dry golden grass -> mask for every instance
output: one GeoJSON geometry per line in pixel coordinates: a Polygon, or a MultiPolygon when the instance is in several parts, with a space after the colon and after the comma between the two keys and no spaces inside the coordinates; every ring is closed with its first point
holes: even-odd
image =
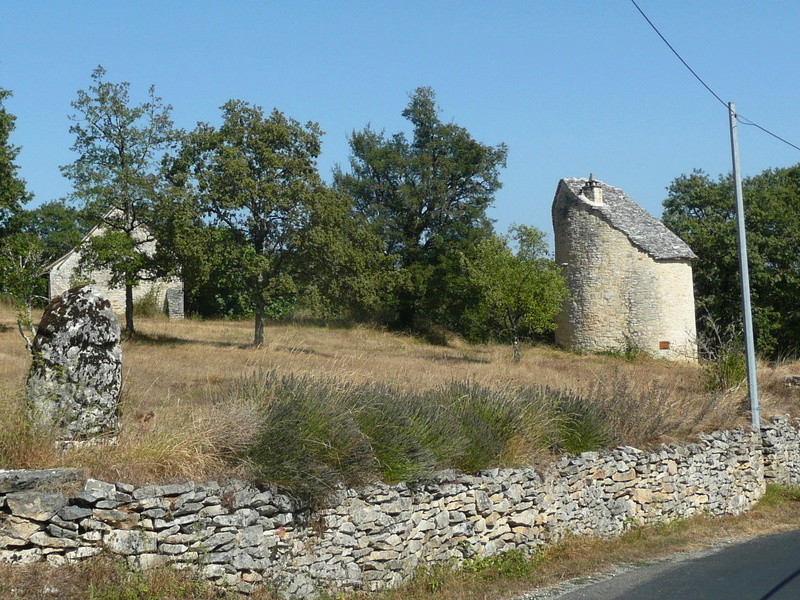
{"type": "MultiPolygon", "coordinates": [[[[227,591],[206,582],[188,571],[181,572],[164,567],[138,572],[131,571],[121,558],[101,555],[81,562],[57,567],[46,564],[16,565],[0,564],[0,597],[4,600],[217,600],[241,600],[243,596],[233,591],[227,591]]],[[[254,600],[278,600],[276,596],[262,586],[249,599],[254,600]]]]}
{"type": "MultiPolygon", "coordinates": [[[[470,345],[457,340],[446,347],[433,346],[413,337],[361,326],[341,328],[286,324],[269,326],[263,348],[252,348],[252,322],[138,319],[139,339],[123,342],[122,434],[117,445],[81,449],[64,454],[53,451],[47,440],[25,428],[24,383],[30,360],[14,324],[14,314],[6,307],[0,306],[0,407],[6,423],[5,433],[0,435],[0,468],[21,467],[81,466],[94,476],[134,481],[162,481],[232,474],[228,457],[251,438],[254,420],[246,407],[216,402],[225,386],[246,375],[265,369],[287,374],[331,377],[355,384],[379,381],[406,390],[428,390],[452,381],[469,381],[493,388],[544,386],[581,395],[614,396],[619,385],[644,404],[637,409],[657,413],[664,430],[648,441],[661,441],[699,431],[745,423],[743,388],[723,396],[712,396],[703,391],[703,370],[695,364],[667,362],[642,358],[630,362],[615,356],[580,355],[545,347],[525,348],[521,363],[513,363],[511,348],[500,345],[470,345]]],[[[784,387],[781,379],[798,368],[789,363],[762,370],[765,414],[796,412],[800,391],[784,387]]]]}

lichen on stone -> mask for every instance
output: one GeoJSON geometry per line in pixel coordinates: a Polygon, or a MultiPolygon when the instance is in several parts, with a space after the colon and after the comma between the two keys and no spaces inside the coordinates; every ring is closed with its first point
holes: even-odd
{"type": "Polygon", "coordinates": [[[32,349],[33,359],[26,386],[28,413],[33,425],[53,432],[59,440],[80,440],[115,434],[119,426],[118,405],[121,388],[121,365],[120,326],[108,300],[96,293],[87,285],[68,290],[52,300],[45,310],[37,330],[32,349]]]}

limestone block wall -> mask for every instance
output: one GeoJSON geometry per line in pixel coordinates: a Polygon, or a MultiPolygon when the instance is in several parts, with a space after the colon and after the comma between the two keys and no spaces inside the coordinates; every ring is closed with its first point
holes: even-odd
{"type": "MultiPolygon", "coordinates": [[[[157,304],[172,318],[183,318],[183,283],[177,279],[161,279],[154,281],[143,281],[133,288],[134,303],[151,294],[155,295],[157,304]]],[[[76,285],[76,276],[78,272],[81,256],[80,249],[75,249],[56,262],[49,272],[49,292],[50,298],[54,298],[76,285]]],[[[111,278],[110,271],[106,269],[98,269],[88,275],[94,290],[109,300],[115,313],[124,315],[125,309],[125,290],[124,286],[111,287],[110,282],[111,278]]],[[[155,242],[150,242],[144,251],[155,252],[155,242]]]]}
{"type": "MultiPolygon", "coordinates": [[[[11,563],[45,561],[55,565],[108,551],[125,558],[134,569],[166,564],[193,570],[213,582],[247,592],[260,582],[269,582],[286,597],[312,598],[324,591],[385,589],[409,579],[419,564],[491,555],[517,549],[528,551],[570,535],[616,536],[634,524],[656,522],[694,515],[740,513],[753,505],[766,489],[760,437],[742,429],[703,435],[697,443],[664,446],[647,452],[628,447],[561,458],[541,474],[530,468],[498,469],[467,476],[446,470],[427,482],[370,485],[359,489],[341,489],[326,508],[312,512],[308,507],[272,488],[236,481],[143,486],[86,479],[81,492],[69,494],[35,489],[44,483],[54,489],[45,473],[22,478],[18,472],[0,472],[0,560],[11,563]]],[[[769,431],[772,456],[782,460],[788,452],[800,466],[797,425],[786,421],[769,431]]],[[[776,469],[773,476],[780,482],[787,472],[776,469]]],[[[65,477],[63,472],[52,472],[51,477],[65,477]]]]}
{"type": "Polygon", "coordinates": [[[571,205],[557,200],[553,212],[555,231],[555,260],[562,268],[571,295],[557,319],[556,342],[563,346],[589,351],[616,350],[632,345],[657,357],[672,359],[695,359],[697,352],[691,263],[681,260],[655,260],[642,250],[632,244],[624,233],[612,227],[586,205],[571,205]]]}
{"type": "Polygon", "coordinates": [[[795,419],[784,418],[775,420],[762,426],[762,433],[765,477],[768,482],[775,482],[787,485],[800,486],[800,421],[795,419]]]}

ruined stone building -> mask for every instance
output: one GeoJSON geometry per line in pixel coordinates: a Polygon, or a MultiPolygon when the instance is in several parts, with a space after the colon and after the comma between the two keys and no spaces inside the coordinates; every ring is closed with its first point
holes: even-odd
{"type": "MultiPolygon", "coordinates": [[[[48,279],[48,294],[51,299],[76,285],[87,283],[98,293],[109,300],[115,313],[125,314],[125,286],[112,287],[110,283],[111,275],[108,270],[102,269],[86,272],[80,272],[82,250],[92,237],[102,235],[106,230],[105,225],[101,224],[92,228],[77,246],[45,267],[45,273],[48,279]]],[[[184,299],[183,282],[176,278],[151,280],[143,281],[133,288],[133,298],[135,303],[144,299],[149,295],[153,297],[158,306],[171,318],[184,318],[184,299]]],[[[141,226],[134,230],[134,237],[141,241],[140,250],[151,256],[155,251],[156,243],[145,227],[141,226]]]]}
{"type": "Polygon", "coordinates": [[[555,242],[555,261],[562,267],[570,294],[557,320],[556,341],[562,346],[588,351],[640,349],[654,356],[676,360],[697,358],[694,297],[692,278],[692,263],[697,257],[685,243],[620,189],[596,180],[573,178],[559,181],[552,208],[555,242]]]}

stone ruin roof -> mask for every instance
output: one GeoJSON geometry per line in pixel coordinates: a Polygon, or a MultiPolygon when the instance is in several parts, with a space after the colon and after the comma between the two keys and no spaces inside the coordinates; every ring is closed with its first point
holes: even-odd
{"type": "Polygon", "coordinates": [[[585,178],[565,178],[560,181],[556,197],[565,189],[573,202],[581,203],[599,216],[611,226],[625,234],[633,244],[657,260],[668,260],[673,259],[694,260],[698,258],[688,245],[662,223],[642,208],[619,188],[597,181],[602,190],[602,203],[598,204],[590,201],[582,194],[582,190],[589,180],[585,178]]]}

